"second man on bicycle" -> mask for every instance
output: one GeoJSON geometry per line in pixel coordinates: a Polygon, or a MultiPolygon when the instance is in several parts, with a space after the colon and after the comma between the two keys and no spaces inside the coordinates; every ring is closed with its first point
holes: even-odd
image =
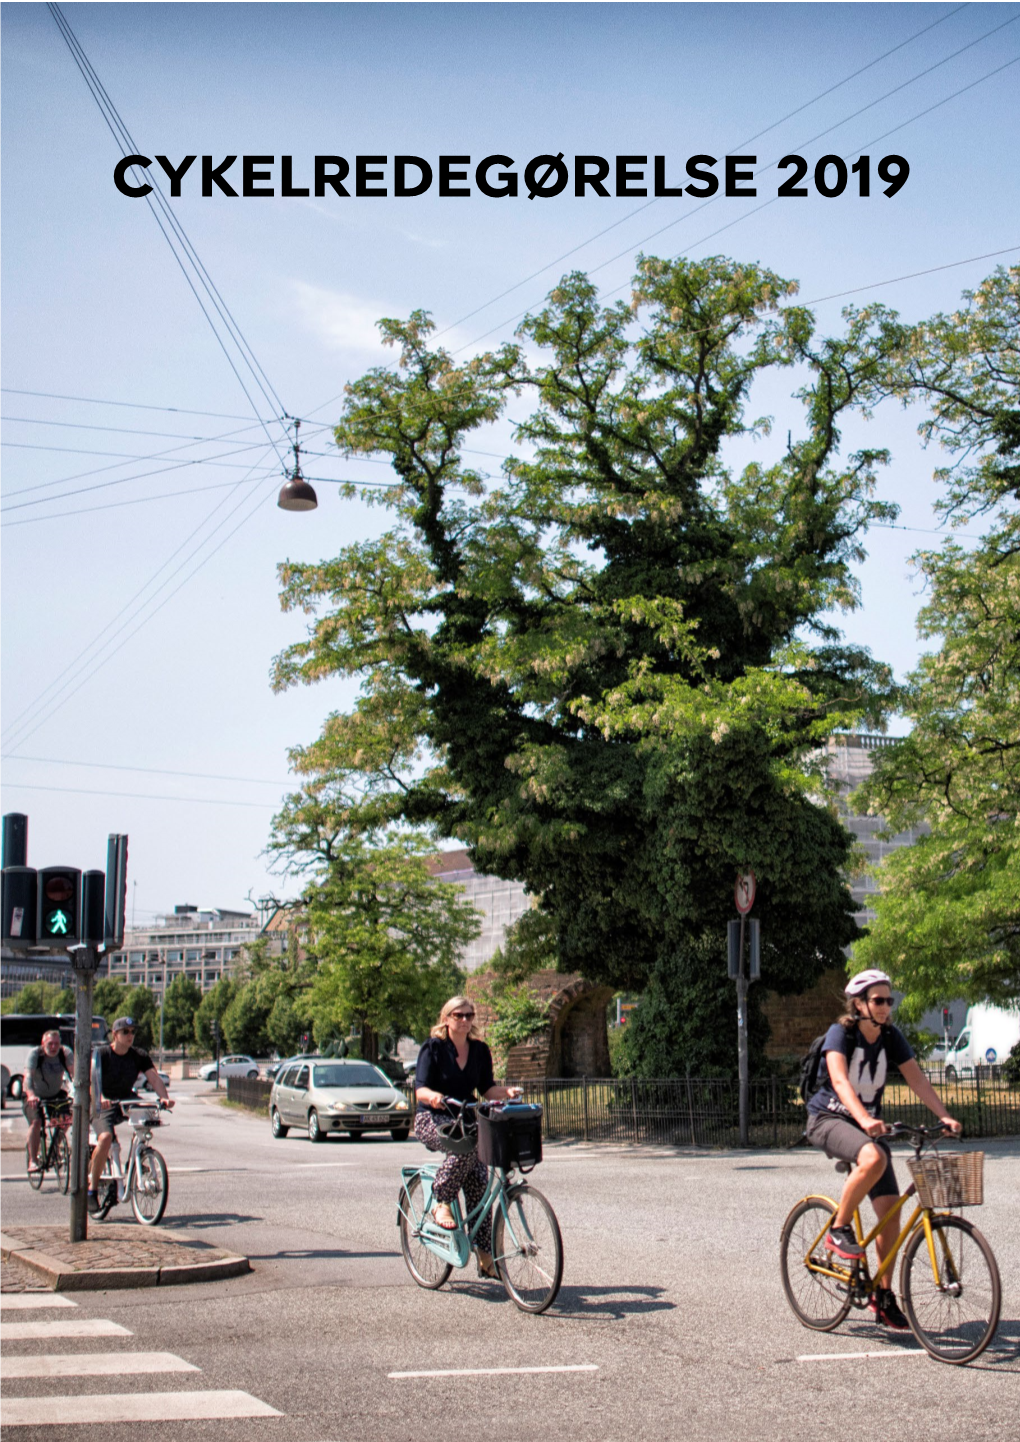
{"type": "Polygon", "coordinates": [[[134,1019],[122,1016],[114,1022],[110,1042],[97,1050],[94,1061],[99,1078],[99,1115],[96,1125],[97,1143],[91,1162],[87,1203],[90,1212],[97,1213],[100,1209],[98,1187],[115,1135],[115,1126],[126,1119],[120,1103],[133,1099],[135,1083],[140,1075],[145,1075],[152,1089],[171,1108],[174,1104],[149,1055],[133,1045],[136,1029],[134,1019]]]}

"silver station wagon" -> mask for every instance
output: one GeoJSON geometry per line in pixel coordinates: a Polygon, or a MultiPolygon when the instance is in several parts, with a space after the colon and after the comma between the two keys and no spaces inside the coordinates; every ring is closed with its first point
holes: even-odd
{"type": "Polygon", "coordinates": [[[275,1078],[270,1097],[270,1114],[272,1133],[275,1138],[284,1138],[292,1126],[306,1129],[310,1141],[322,1143],[330,1132],[345,1131],[355,1140],[372,1131],[389,1131],[394,1140],[407,1140],[412,1122],[411,1106],[405,1097],[379,1069],[365,1061],[311,1057],[305,1057],[283,1065],[275,1078]]]}

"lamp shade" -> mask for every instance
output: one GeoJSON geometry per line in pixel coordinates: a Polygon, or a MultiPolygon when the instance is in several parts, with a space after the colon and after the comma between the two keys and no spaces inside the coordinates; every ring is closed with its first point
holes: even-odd
{"type": "Polygon", "coordinates": [[[288,511],[308,511],[317,508],[317,499],[315,491],[298,472],[281,487],[278,497],[278,507],[288,511]]]}

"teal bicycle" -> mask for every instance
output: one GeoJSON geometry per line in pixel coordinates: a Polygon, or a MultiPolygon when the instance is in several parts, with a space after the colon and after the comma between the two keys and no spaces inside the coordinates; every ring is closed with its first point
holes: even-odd
{"type": "Polygon", "coordinates": [[[541,1159],[541,1107],[487,1102],[460,1104],[448,1098],[446,1107],[454,1119],[449,1128],[452,1151],[473,1149],[477,1141],[479,1159],[489,1168],[489,1181],[480,1202],[465,1215],[459,1197],[450,1203],[457,1226],[452,1230],[441,1229],[433,1219],[432,1188],[440,1163],[403,1167],[397,1218],[404,1260],[416,1284],[434,1291],[444,1285],[454,1268],[466,1268],[485,1218],[492,1216],[492,1257],[505,1291],[519,1309],[536,1314],[544,1312],[556,1298],[562,1281],[563,1258],[562,1239],[556,1215],[546,1198],[528,1182],[514,1179],[515,1169],[527,1174],[541,1159]]]}

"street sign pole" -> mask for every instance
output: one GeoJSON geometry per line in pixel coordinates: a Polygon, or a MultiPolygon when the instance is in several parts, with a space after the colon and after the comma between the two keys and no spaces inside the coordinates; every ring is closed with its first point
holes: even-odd
{"type": "Polygon", "coordinates": [[[756,879],[753,871],[749,870],[738,875],[734,891],[734,898],[739,917],[739,937],[736,973],[738,1040],[738,1076],[739,1134],[741,1146],[749,1146],[749,1085],[747,1001],[748,989],[748,980],[745,968],[745,948],[746,918],[753,905],[756,891],[756,879]]]}
{"type": "Polygon", "coordinates": [[[75,1027],[71,1169],[70,1241],[74,1243],[87,1241],[88,1134],[90,1116],[92,1015],[96,953],[91,946],[83,945],[70,950],[75,982],[75,1027]]]}

